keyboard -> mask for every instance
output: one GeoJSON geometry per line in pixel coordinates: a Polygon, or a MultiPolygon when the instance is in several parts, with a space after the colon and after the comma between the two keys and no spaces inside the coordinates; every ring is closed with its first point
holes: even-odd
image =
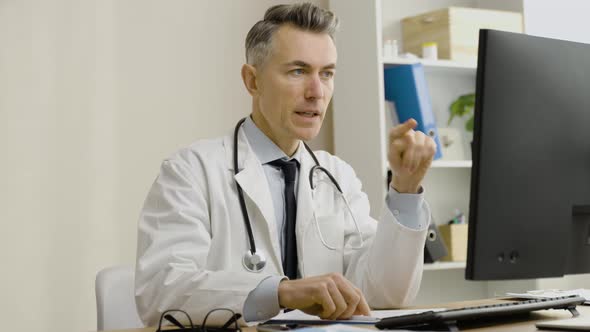
{"type": "Polygon", "coordinates": [[[521,314],[526,314],[536,310],[553,309],[560,309],[569,310],[574,316],[578,316],[575,306],[586,302],[585,298],[574,295],[549,298],[543,298],[521,301],[509,302],[505,302],[489,305],[484,305],[439,311],[429,311],[421,313],[384,318],[375,324],[376,328],[383,329],[406,328],[430,325],[445,325],[454,326],[459,324],[482,319],[497,319],[509,317],[521,314]]]}

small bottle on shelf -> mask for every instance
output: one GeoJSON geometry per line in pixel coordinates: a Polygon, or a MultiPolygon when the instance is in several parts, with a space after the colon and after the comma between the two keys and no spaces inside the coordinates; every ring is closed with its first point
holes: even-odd
{"type": "Polygon", "coordinates": [[[397,40],[392,40],[392,56],[395,57],[393,58],[398,57],[398,44],[397,40]]]}
{"type": "Polygon", "coordinates": [[[383,57],[386,58],[393,58],[398,56],[398,45],[397,40],[393,40],[389,39],[385,41],[383,47],[383,57]]]}
{"type": "Polygon", "coordinates": [[[389,40],[385,40],[383,47],[383,58],[391,58],[393,53],[392,52],[392,41],[388,39],[389,40]]]}
{"type": "Polygon", "coordinates": [[[435,42],[428,42],[422,44],[422,55],[423,59],[434,60],[438,60],[437,43],[435,42]]]}

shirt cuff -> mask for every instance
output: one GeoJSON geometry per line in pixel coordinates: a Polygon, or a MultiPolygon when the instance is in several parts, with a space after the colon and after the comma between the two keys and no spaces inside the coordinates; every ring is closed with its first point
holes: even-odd
{"type": "Polygon", "coordinates": [[[417,194],[401,193],[390,187],[386,199],[387,206],[393,215],[400,224],[411,229],[418,230],[425,229],[428,225],[429,218],[424,217],[424,211],[423,207],[424,201],[424,191],[422,186],[417,194]]]}
{"type": "Polygon", "coordinates": [[[247,297],[244,304],[243,311],[244,319],[246,322],[267,320],[279,314],[281,308],[280,307],[278,297],[278,290],[279,284],[282,280],[289,279],[282,276],[270,276],[260,282],[257,287],[250,292],[247,297]]]}

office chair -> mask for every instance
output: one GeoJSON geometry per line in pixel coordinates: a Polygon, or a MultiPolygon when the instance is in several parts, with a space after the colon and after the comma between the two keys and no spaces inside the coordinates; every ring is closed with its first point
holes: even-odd
{"type": "Polygon", "coordinates": [[[140,328],[145,327],[138,315],[136,308],[134,294],[134,269],[130,266],[117,266],[106,268],[98,272],[96,278],[95,287],[97,306],[97,327],[99,331],[117,329],[140,328]]]}

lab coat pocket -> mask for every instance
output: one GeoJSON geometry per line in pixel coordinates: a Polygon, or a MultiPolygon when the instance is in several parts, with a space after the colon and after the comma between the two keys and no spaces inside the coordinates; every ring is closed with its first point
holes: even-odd
{"type": "Polygon", "coordinates": [[[303,258],[302,263],[303,275],[308,276],[319,275],[333,272],[342,273],[343,269],[344,223],[342,213],[320,216],[317,217],[317,224],[313,220],[308,225],[305,231],[304,242],[302,245],[303,258]]]}

